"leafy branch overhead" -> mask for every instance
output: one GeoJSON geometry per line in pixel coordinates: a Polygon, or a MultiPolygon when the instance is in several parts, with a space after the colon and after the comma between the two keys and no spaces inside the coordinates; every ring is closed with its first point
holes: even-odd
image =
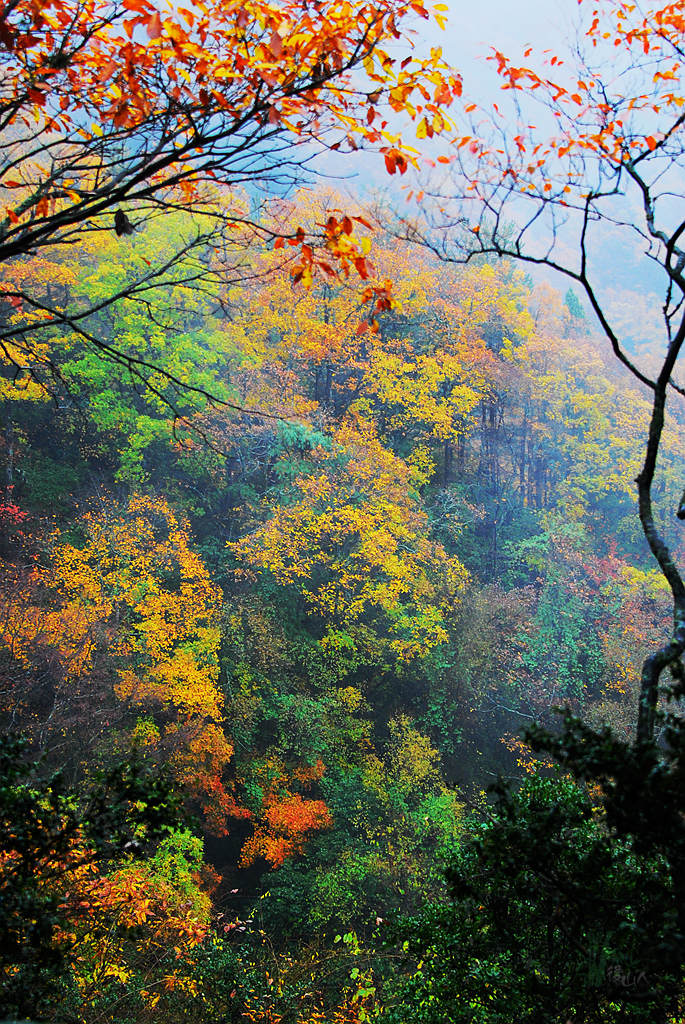
{"type": "MultiPolygon", "coordinates": [[[[68,0],[49,4],[9,3],[0,14],[0,45],[4,51],[5,87],[0,105],[0,183],[5,201],[0,227],[0,262],[69,243],[84,232],[110,230],[115,219],[117,234],[128,235],[139,220],[176,208],[207,213],[223,232],[258,226],[232,197],[232,191],[247,184],[277,195],[292,186],[316,152],[369,147],[383,154],[391,171],[418,158],[389,124],[387,111],[407,114],[420,125],[429,121],[435,133],[448,125],[444,109],[461,90],[461,82],[435,48],[427,58],[414,54],[400,61],[384,50],[401,36],[410,17],[428,18],[434,15],[420,0],[410,4],[389,0],[360,6],[337,0],[310,4],[254,2],[237,5],[210,4],[161,10],[147,0],[126,0],[113,4],[94,0],[76,7],[68,0]]],[[[340,255],[331,235],[325,241],[333,259],[340,255]]],[[[304,262],[313,263],[305,248],[304,262]]]]}

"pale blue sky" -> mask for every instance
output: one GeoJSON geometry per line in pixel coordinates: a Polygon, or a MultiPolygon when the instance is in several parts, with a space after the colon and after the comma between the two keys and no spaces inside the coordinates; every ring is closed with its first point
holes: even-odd
{"type": "Polygon", "coordinates": [[[454,65],[461,69],[466,79],[480,75],[476,56],[488,54],[491,45],[507,53],[516,53],[528,44],[541,47],[552,46],[568,34],[577,11],[577,0],[522,0],[515,2],[506,0],[442,0],[449,5],[448,27],[444,33],[437,33],[436,38],[440,38],[445,55],[454,65]]]}

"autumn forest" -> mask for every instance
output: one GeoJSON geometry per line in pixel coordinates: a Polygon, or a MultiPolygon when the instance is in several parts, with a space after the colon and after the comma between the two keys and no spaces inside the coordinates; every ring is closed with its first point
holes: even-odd
{"type": "Polygon", "coordinates": [[[458,13],[417,0],[255,0],[167,5],[137,0],[8,0],[0,19],[0,1019],[79,1024],[543,1024],[683,1021],[685,933],[685,582],[685,410],[677,363],[685,338],[685,225],[682,221],[685,23],[681,4],[579,3],[579,28],[563,59],[542,44],[521,65],[494,49],[489,68],[500,99],[487,105],[432,41],[458,13]]]}

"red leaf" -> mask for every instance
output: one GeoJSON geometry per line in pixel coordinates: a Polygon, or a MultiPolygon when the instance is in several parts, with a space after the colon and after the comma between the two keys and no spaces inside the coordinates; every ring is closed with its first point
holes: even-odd
{"type": "Polygon", "coordinates": [[[103,68],[99,74],[97,79],[100,83],[108,79],[112,76],[113,72],[117,70],[118,64],[114,60],[110,60],[103,68]]]}
{"type": "Polygon", "coordinates": [[[0,40],[10,52],[14,49],[16,32],[14,28],[7,24],[4,18],[0,18],[0,40]]]}
{"type": "Polygon", "coordinates": [[[366,261],[363,257],[356,257],[353,262],[357,271],[362,279],[365,280],[369,277],[366,261]]]}
{"type": "Polygon", "coordinates": [[[274,30],[270,40],[269,47],[276,58],[280,58],[283,53],[283,45],[281,37],[278,32],[274,30]]]}
{"type": "Polygon", "coordinates": [[[147,27],[147,34],[150,39],[157,39],[161,37],[162,33],[162,25],[159,12],[155,12],[148,22],[147,27]]]}

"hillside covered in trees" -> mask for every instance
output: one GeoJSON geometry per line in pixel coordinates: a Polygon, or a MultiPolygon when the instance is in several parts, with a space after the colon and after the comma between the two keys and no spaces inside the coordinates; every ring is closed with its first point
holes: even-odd
{"type": "MultiPolygon", "coordinates": [[[[342,282],[303,289],[271,271],[272,257],[256,255],[252,279],[227,291],[218,310],[198,291],[178,285],[164,293],[167,324],[157,324],[132,300],[101,319],[100,335],[244,409],[271,410],[268,417],[188,401],[175,418],[162,394],[135,390],[125,367],[117,371],[73,337],[56,335],[49,354],[64,391],[6,377],[3,389],[2,623],[3,707],[7,723],[27,733],[43,774],[58,770],[77,787],[134,750],[143,765],[168,765],[199,838],[184,825],[169,833],[151,860],[69,875],[60,893],[73,973],[63,998],[92,1001],[93,1021],[113,1002],[116,1016],[168,1004],[170,1011],[196,992],[205,971],[236,960],[247,974],[217,994],[223,1013],[232,1001],[267,998],[250,994],[251,971],[293,975],[283,999],[355,998],[353,943],[370,941],[382,918],[416,906],[441,887],[441,866],[478,818],[483,791],[499,772],[518,778],[536,768],[519,735],[522,723],[552,720],[552,707],[568,704],[587,719],[632,735],[641,658],[664,631],[668,610],[660,578],[647,561],[632,512],[637,446],[649,409],[628,376],[601,352],[576,295],[537,285],[511,264],[486,262],[452,271],[397,242],[376,240],[376,272],[395,281],[395,307],[379,316],[377,332],[359,332],[359,296],[342,282]],[[331,982],[315,968],[330,959],[331,982]]],[[[77,302],[111,274],[120,279],[166,240],[159,230],[112,242],[93,273],[92,251],[77,246],[47,273],[43,261],[27,261],[17,271],[77,302]]],[[[661,507],[676,505],[683,471],[683,424],[669,419],[661,507]]],[[[325,219],[340,197],[321,192],[301,195],[292,217],[325,219]]]]}
{"type": "MultiPolygon", "coordinates": [[[[0,776],[0,1006],[6,1015],[71,1024],[213,1023],[366,1024],[680,1020],[684,913],[683,731],[671,701],[683,683],[676,585],[651,556],[636,510],[636,485],[655,424],[653,394],[674,384],[656,349],[616,359],[583,274],[554,280],[523,261],[510,223],[471,227],[468,259],[454,259],[425,227],[388,215],[380,199],[295,183],[317,138],[338,154],[366,145],[399,178],[416,159],[376,111],[387,98],[391,114],[413,118],[418,140],[440,136],[462,82],[436,52],[398,71],[379,45],[396,44],[403,4],[370,5],[365,33],[343,4],[256,4],[227,13],[180,10],[185,35],[143,0],[105,9],[62,0],[52,8],[8,5],[0,23],[7,68],[0,184],[8,204],[0,232],[0,776]],[[56,39],[75,38],[77,18],[104,20],[56,63],[56,39]],[[647,735],[644,664],[659,664],[647,735]],[[125,59],[106,46],[117,19],[125,18],[125,59]],[[187,96],[193,74],[201,87],[195,108],[187,96]],[[672,692],[655,688],[668,667],[672,692]]],[[[678,509],[685,478],[685,415],[675,402],[663,414],[649,514],[674,566],[685,559],[678,509]]],[[[657,24],[683,35],[669,6],[657,24]]],[[[470,135],[458,149],[484,159],[470,135]]]]}

